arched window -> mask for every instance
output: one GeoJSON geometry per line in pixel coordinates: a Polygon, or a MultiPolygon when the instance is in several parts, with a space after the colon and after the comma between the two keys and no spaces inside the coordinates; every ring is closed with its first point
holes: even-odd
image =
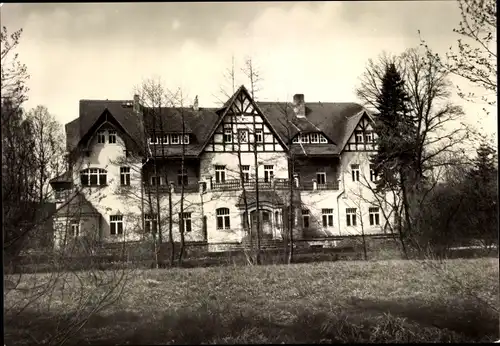
{"type": "Polygon", "coordinates": [[[103,169],[97,168],[91,168],[83,170],[80,173],[81,182],[82,186],[102,186],[107,185],[107,171],[103,169]]]}
{"type": "Polygon", "coordinates": [[[218,208],[217,210],[216,208],[217,225],[217,229],[230,229],[230,213],[228,208],[218,208]]]}

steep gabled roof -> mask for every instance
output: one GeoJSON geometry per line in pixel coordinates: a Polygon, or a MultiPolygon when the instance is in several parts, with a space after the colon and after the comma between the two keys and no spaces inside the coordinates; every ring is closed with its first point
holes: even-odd
{"type": "MultiPolygon", "coordinates": [[[[298,118],[294,112],[292,104],[287,102],[258,102],[262,109],[267,115],[269,120],[278,131],[281,136],[290,140],[300,132],[321,132],[333,143],[321,145],[323,151],[335,152],[339,154],[364,112],[364,108],[360,105],[355,103],[325,103],[321,102],[313,103],[305,103],[306,113],[305,118],[298,118]]],[[[316,148],[309,146],[312,151],[317,152],[320,145],[315,145],[316,148]]],[[[299,147],[298,153],[302,152],[299,147]]]]}
{"type": "MultiPolygon", "coordinates": [[[[329,144],[303,145],[299,147],[293,144],[291,149],[302,155],[340,154],[352,132],[366,111],[361,105],[354,103],[306,102],[306,116],[302,118],[295,115],[292,104],[288,102],[254,102],[246,88],[242,85],[229,99],[222,108],[200,108],[196,111],[191,108],[161,108],[159,112],[142,107],[143,117],[134,113],[131,100],[80,100],[80,117],[66,124],[67,146],[69,151],[73,150],[84,136],[88,135],[100,117],[107,111],[134,141],[142,146],[145,144],[144,132],[151,133],[153,129],[153,114],[157,117],[155,123],[155,130],[161,130],[160,124],[165,124],[163,133],[182,133],[182,116],[185,123],[185,132],[193,135],[190,144],[184,146],[185,155],[194,157],[200,154],[221,122],[224,116],[235,101],[238,94],[243,92],[258,112],[269,124],[271,130],[285,147],[290,144],[292,138],[299,133],[320,132],[324,134],[328,140],[329,144]]],[[[163,152],[166,156],[180,156],[182,152],[182,146],[163,146],[163,152]]],[[[156,155],[162,154],[162,150],[158,145],[156,155]]]]}
{"type": "Polygon", "coordinates": [[[287,142],[283,140],[283,138],[279,133],[277,129],[275,128],[273,123],[268,117],[260,108],[258,103],[254,101],[250,94],[244,85],[241,85],[238,89],[225,104],[223,108],[216,112],[220,115],[216,123],[205,140],[202,150],[204,149],[214,134],[216,130],[222,122],[228,111],[234,103],[237,98],[242,92],[246,98],[250,101],[250,103],[257,112],[260,117],[268,123],[271,131],[276,137],[278,140],[278,142],[286,148],[288,146],[287,142]]]}

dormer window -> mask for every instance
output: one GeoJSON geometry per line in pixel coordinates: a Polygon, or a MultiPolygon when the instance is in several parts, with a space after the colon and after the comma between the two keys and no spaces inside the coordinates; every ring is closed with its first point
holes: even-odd
{"type": "Polygon", "coordinates": [[[319,143],[319,134],[315,133],[311,133],[313,134],[310,134],[310,142],[313,143],[319,143]]]}
{"type": "Polygon", "coordinates": [[[293,138],[292,143],[299,143],[299,137],[297,136],[293,138]]]}
{"type": "Polygon", "coordinates": [[[111,145],[112,144],[116,143],[116,131],[114,130],[109,130],[108,133],[108,141],[111,145]]]}
{"type": "Polygon", "coordinates": [[[305,134],[301,135],[301,143],[309,143],[309,136],[308,134],[305,134]]]}
{"type": "Polygon", "coordinates": [[[151,137],[150,138],[149,143],[152,144],[160,144],[160,138],[157,136],[153,136],[151,137]]]}
{"type": "Polygon", "coordinates": [[[169,144],[169,137],[168,135],[164,135],[162,139],[162,143],[165,144],[169,144]]]}
{"type": "Polygon", "coordinates": [[[98,131],[97,134],[97,143],[102,144],[106,143],[105,142],[105,132],[103,131],[98,131]]]}
{"type": "Polygon", "coordinates": [[[177,134],[172,134],[171,137],[171,144],[179,144],[180,140],[179,135],[177,134]]]}
{"type": "Polygon", "coordinates": [[[183,134],[183,144],[189,144],[189,134],[185,134],[184,136],[183,134]]]}
{"type": "Polygon", "coordinates": [[[319,135],[320,139],[320,143],[328,143],[327,139],[322,135],[321,134],[319,135]]]}

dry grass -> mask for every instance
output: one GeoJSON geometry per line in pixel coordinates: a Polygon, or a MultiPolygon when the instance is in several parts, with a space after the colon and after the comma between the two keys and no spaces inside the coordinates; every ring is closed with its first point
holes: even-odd
{"type": "MultiPolygon", "coordinates": [[[[498,307],[498,261],[493,259],[475,259],[471,260],[451,260],[441,264],[434,262],[430,265],[407,261],[390,261],[366,262],[358,261],[266,266],[205,268],[137,271],[118,302],[111,307],[92,317],[70,343],[87,344],[162,344],[185,343],[284,343],[381,342],[429,342],[490,341],[498,338],[498,314],[489,306],[498,307]]],[[[15,318],[6,324],[6,342],[11,344],[32,343],[37,337],[36,323],[30,325],[31,334],[36,337],[28,339],[23,333],[24,321],[39,321],[40,332],[50,333],[53,315],[27,310],[24,318],[15,318]]],[[[60,307],[58,314],[70,312],[70,294],[53,304],[60,307]]],[[[29,286],[29,282],[41,276],[25,275],[23,284],[29,286]]]]}

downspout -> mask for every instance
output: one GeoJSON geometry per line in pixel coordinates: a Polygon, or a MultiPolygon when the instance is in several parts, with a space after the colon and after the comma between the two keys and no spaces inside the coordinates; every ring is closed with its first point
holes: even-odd
{"type": "MultiPolygon", "coordinates": [[[[339,236],[341,236],[341,231],[340,212],[340,205],[339,201],[341,196],[344,195],[345,191],[345,183],[344,174],[342,174],[341,177],[342,189],[340,193],[338,194],[337,199],[337,206],[338,218],[339,236]]],[[[340,166],[342,166],[341,164],[340,162],[340,166]]]]}

